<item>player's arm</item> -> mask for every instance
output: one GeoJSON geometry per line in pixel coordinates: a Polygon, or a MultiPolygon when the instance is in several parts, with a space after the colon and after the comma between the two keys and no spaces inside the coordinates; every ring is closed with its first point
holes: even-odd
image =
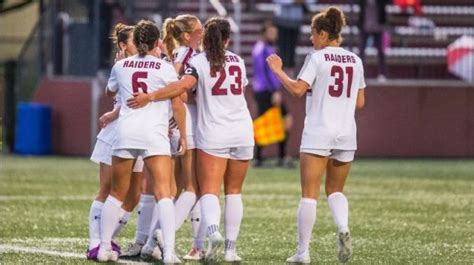
{"type": "Polygon", "coordinates": [[[178,74],[182,73],[183,68],[183,64],[180,62],[174,62],[173,64],[175,69],[178,74]]]}
{"type": "Polygon", "coordinates": [[[113,91],[109,88],[107,86],[105,93],[106,91],[106,95],[110,97],[115,97],[117,93],[117,91],[113,91]]]}
{"type": "Polygon", "coordinates": [[[186,141],[186,112],[184,104],[180,98],[176,97],[171,99],[171,101],[173,112],[173,116],[177,124],[179,132],[180,132],[180,138],[179,142],[180,146],[179,151],[179,155],[183,155],[187,148],[186,141]]]}
{"type": "Polygon", "coordinates": [[[282,84],[285,89],[291,94],[295,96],[300,97],[304,95],[308,90],[310,85],[304,81],[299,79],[297,80],[292,79],[282,70],[283,64],[281,59],[277,54],[272,54],[267,58],[267,62],[272,71],[273,71],[282,84]]]}
{"type": "Polygon", "coordinates": [[[364,108],[365,104],[365,89],[361,88],[363,89],[359,89],[358,92],[356,103],[356,109],[360,109],[364,108]]]}
{"type": "Polygon", "coordinates": [[[134,109],[142,107],[152,101],[156,101],[170,99],[176,97],[189,90],[193,88],[197,81],[197,77],[191,74],[185,74],[180,80],[173,82],[169,83],[168,85],[163,88],[148,94],[140,93],[134,93],[133,95],[134,97],[127,100],[127,106],[134,109]]]}
{"type": "Polygon", "coordinates": [[[103,128],[107,126],[110,123],[114,121],[118,118],[120,111],[121,106],[115,106],[113,110],[105,113],[99,118],[99,123],[101,128],[103,128]]]}

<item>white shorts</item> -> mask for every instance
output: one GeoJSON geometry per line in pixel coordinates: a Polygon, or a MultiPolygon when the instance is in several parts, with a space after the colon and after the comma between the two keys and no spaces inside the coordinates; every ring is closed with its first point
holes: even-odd
{"type": "Polygon", "coordinates": [[[97,139],[93,152],[90,158],[90,160],[98,164],[102,163],[111,166],[112,164],[112,151],[113,153],[112,145],[107,143],[106,142],[99,139],[97,139]]]}
{"type": "Polygon", "coordinates": [[[186,138],[187,150],[196,149],[195,138],[194,140],[195,136],[193,135],[187,135],[186,138]]]}
{"type": "Polygon", "coordinates": [[[235,160],[250,160],[253,158],[254,152],[254,147],[252,146],[247,146],[245,147],[224,148],[216,149],[200,149],[204,152],[217,157],[225,158],[235,160]]]}
{"type": "Polygon", "coordinates": [[[170,137],[170,152],[172,156],[176,156],[178,152],[179,144],[180,134],[178,130],[175,130],[170,137]]]}
{"type": "Polygon", "coordinates": [[[166,149],[160,148],[163,150],[157,149],[117,149],[113,150],[113,156],[116,156],[125,159],[133,159],[137,158],[141,156],[144,160],[145,159],[152,156],[162,155],[171,156],[170,151],[167,147],[166,149]]]}
{"type": "Polygon", "coordinates": [[[140,156],[136,159],[135,164],[133,168],[133,172],[138,172],[136,173],[143,172],[144,165],[144,161],[142,157],[140,156]]]}
{"type": "Polygon", "coordinates": [[[347,150],[327,149],[317,149],[301,148],[300,151],[302,153],[306,153],[313,154],[326,157],[342,162],[350,162],[354,160],[355,150],[347,150]]]}
{"type": "MultiPolygon", "coordinates": [[[[90,159],[94,162],[98,164],[102,163],[108,165],[108,166],[112,166],[112,158],[113,152],[112,145],[108,144],[104,141],[97,139],[97,141],[90,159]]],[[[142,157],[138,157],[136,160],[133,170],[133,172],[142,172],[143,170],[144,163],[142,157]]]]}

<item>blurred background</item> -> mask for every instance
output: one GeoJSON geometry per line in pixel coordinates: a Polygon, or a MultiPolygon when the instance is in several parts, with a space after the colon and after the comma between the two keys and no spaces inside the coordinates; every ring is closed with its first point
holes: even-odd
{"type": "MultiPolygon", "coordinates": [[[[356,1],[328,0],[308,1],[274,0],[171,1],[147,0],[0,0],[0,128],[2,150],[7,153],[71,155],[86,156],[90,154],[99,128],[96,120],[103,113],[111,109],[113,102],[102,93],[115,55],[109,38],[113,25],[119,22],[133,24],[143,18],[151,19],[160,25],[165,18],[185,13],[196,14],[203,21],[215,14],[231,18],[234,31],[229,49],[245,58],[250,83],[245,94],[254,119],[260,114],[252,81],[259,72],[253,72],[252,51],[257,42],[263,38],[262,25],[272,23],[279,34],[279,39],[274,41],[274,49],[284,57],[286,69],[293,76],[297,74],[305,57],[312,49],[310,39],[310,19],[314,14],[330,5],[337,5],[346,13],[348,26],[343,30],[343,46],[364,58],[367,83],[365,110],[357,112],[359,157],[474,157],[474,86],[473,82],[474,46],[474,0],[406,0],[384,1],[364,0],[356,1]]],[[[304,117],[304,99],[293,98],[279,88],[271,92],[279,91],[286,115],[291,115],[291,125],[287,126],[287,148],[284,157],[295,157],[298,153],[304,117]]],[[[262,150],[262,157],[278,156],[277,144],[262,150]]]]}

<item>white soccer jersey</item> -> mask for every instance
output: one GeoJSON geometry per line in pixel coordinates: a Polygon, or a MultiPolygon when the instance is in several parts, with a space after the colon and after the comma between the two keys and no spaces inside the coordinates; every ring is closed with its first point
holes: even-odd
{"type": "Polygon", "coordinates": [[[244,95],[244,88],[248,83],[245,65],[243,59],[232,52],[226,51],[225,56],[225,66],[219,73],[211,73],[210,65],[205,52],[199,54],[193,57],[189,63],[190,68],[186,69],[185,74],[191,74],[198,79],[197,94],[196,98],[197,104],[197,122],[195,140],[196,138],[196,147],[200,149],[214,149],[238,147],[250,146],[254,146],[254,138],[252,121],[244,95]]]}
{"type": "Polygon", "coordinates": [[[120,114],[118,119],[116,141],[114,143],[114,149],[152,149],[156,146],[169,141],[168,134],[170,100],[165,101],[151,102],[144,107],[135,110],[128,107],[126,103],[127,99],[131,98],[133,93],[138,92],[142,92],[146,93],[158,90],[171,82],[178,80],[177,75],[172,65],[156,57],[148,55],[144,57],[137,55],[123,59],[116,63],[112,69],[108,84],[108,89],[114,92],[119,91],[121,100],[121,107],[120,114]]]}
{"type": "Polygon", "coordinates": [[[351,52],[339,47],[328,47],[323,49],[316,51],[308,55],[300,72],[298,78],[309,84],[311,90],[307,92],[306,105],[306,115],[301,145],[301,148],[314,149],[328,149],[357,150],[355,112],[358,90],[366,87],[362,62],[358,56],[351,52]]]}
{"type": "MultiPolygon", "coordinates": [[[[113,145],[113,142],[115,138],[116,132],[117,120],[115,120],[111,122],[104,128],[102,128],[97,136],[97,139],[101,140],[110,145],[113,145]]],[[[115,101],[114,108],[120,107],[121,105],[121,101],[120,96],[118,93],[115,97],[115,101]]]]}
{"type": "Polygon", "coordinates": [[[193,48],[185,46],[181,46],[173,50],[173,62],[176,63],[180,63],[184,64],[188,63],[192,56],[193,56],[197,53],[196,52],[193,48]]]}

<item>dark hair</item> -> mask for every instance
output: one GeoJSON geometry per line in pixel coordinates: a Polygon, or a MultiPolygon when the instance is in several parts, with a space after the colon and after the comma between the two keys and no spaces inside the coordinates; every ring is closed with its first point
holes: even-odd
{"type": "Polygon", "coordinates": [[[114,26],[113,31],[110,38],[115,46],[119,49],[120,49],[119,43],[125,43],[126,45],[128,38],[129,40],[130,35],[133,31],[134,27],[132,26],[126,25],[122,23],[119,23],[114,26]]]}
{"type": "Polygon", "coordinates": [[[315,30],[319,33],[322,31],[328,32],[328,39],[330,40],[341,39],[340,33],[341,34],[342,27],[346,25],[346,21],[344,13],[337,7],[332,6],[316,15],[312,19],[311,28],[315,30]]]}
{"type": "Polygon", "coordinates": [[[163,30],[164,36],[163,40],[166,53],[169,58],[172,58],[172,54],[174,49],[176,48],[177,44],[181,45],[183,41],[182,38],[182,33],[191,33],[193,29],[194,24],[200,20],[196,16],[188,14],[183,14],[185,15],[180,15],[175,18],[167,18],[163,25],[163,30]]]}
{"type": "Polygon", "coordinates": [[[219,17],[214,17],[205,22],[204,26],[203,47],[210,64],[212,72],[216,72],[220,70],[224,65],[225,61],[225,43],[230,37],[231,29],[230,24],[227,19],[219,17]]]}
{"type": "Polygon", "coordinates": [[[260,30],[260,32],[263,36],[267,31],[267,30],[273,27],[275,27],[275,26],[271,20],[267,20],[265,21],[264,21],[260,30]]]}
{"type": "Polygon", "coordinates": [[[151,50],[155,47],[155,43],[159,40],[160,36],[160,32],[154,23],[148,20],[142,20],[134,27],[133,36],[133,40],[138,52],[139,56],[146,56],[147,52],[151,50]]]}

